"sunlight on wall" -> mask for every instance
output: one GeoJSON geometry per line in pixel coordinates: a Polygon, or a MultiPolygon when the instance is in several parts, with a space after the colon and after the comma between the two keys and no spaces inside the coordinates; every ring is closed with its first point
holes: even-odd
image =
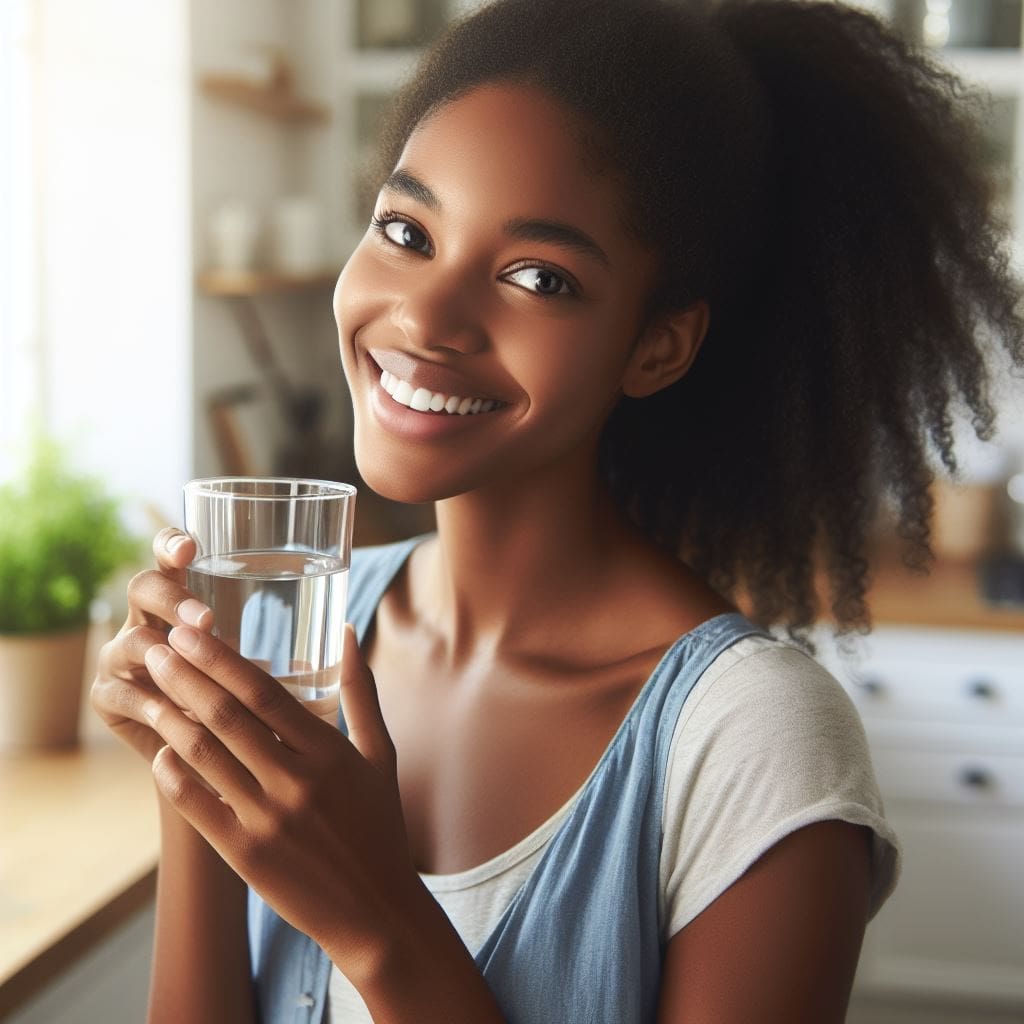
{"type": "Polygon", "coordinates": [[[4,441],[20,436],[28,409],[36,409],[46,427],[71,443],[78,464],[102,475],[116,492],[128,498],[143,526],[146,505],[176,518],[181,484],[189,475],[191,438],[190,278],[187,27],[186,0],[28,0],[25,30],[28,66],[31,186],[15,205],[28,204],[34,213],[13,260],[32,278],[11,294],[13,312],[5,315],[4,395],[18,395],[17,412],[8,410],[2,423],[4,441]]]}
{"type": "Polygon", "coordinates": [[[32,324],[31,193],[31,139],[29,113],[30,67],[27,50],[28,26],[28,0],[10,0],[0,5],[0,479],[10,476],[12,455],[5,442],[18,435],[31,412],[31,396],[37,391],[32,324]]]}

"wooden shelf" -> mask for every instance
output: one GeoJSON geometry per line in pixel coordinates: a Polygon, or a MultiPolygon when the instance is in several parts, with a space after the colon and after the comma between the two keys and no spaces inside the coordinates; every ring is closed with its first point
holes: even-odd
{"type": "Polygon", "coordinates": [[[206,294],[217,297],[251,297],[270,294],[291,293],[333,287],[340,272],[336,267],[307,275],[291,275],[270,271],[260,271],[242,272],[211,270],[200,273],[197,279],[198,288],[206,294]]]}
{"type": "Polygon", "coordinates": [[[220,99],[252,111],[286,122],[326,121],[329,117],[329,111],[325,106],[302,98],[287,90],[257,86],[245,80],[221,75],[209,74],[200,77],[200,87],[206,95],[220,99]]]}

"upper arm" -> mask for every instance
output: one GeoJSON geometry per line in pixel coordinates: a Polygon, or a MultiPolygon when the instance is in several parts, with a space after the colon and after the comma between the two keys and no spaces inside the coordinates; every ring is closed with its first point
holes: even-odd
{"type": "Polygon", "coordinates": [[[767,851],[743,875],[669,941],[664,960],[658,1024],[777,1024],[842,1024],[869,912],[871,830],[835,820],[818,822],[796,830],[767,851]]]}

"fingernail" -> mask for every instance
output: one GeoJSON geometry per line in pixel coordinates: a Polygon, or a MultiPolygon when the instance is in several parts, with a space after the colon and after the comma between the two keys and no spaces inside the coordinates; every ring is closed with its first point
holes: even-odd
{"type": "Polygon", "coordinates": [[[145,654],[145,660],[148,668],[153,672],[160,674],[164,666],[170,657],[171,653],[170,648],[164,645],[157,644],[149,648],[145,654]]]}
{"type": "Polygon", "coordinates": [[[170,539],[167,543],[166,548],[169,553],[174,554],[189,540],[188,536],[183,534],[177,534],[170,539]]]}
{"type": "Polygon", "coordinates": [[[186,623],[193,626],[200,626],[204,616],[212,615],[211,611],[208,607],[198,600],[193,598],[189,598],[181,602],[176,609],[176,613],[181,620],[186,623]]]}
{"type": "Polygon", "coordinates": [[[186,653],[191,653],[195,651],[199,643],[199,634],[194,630],[187,627],[179,627],[172,628],[168,635],[168,638],[176,648],[186,653]]]}

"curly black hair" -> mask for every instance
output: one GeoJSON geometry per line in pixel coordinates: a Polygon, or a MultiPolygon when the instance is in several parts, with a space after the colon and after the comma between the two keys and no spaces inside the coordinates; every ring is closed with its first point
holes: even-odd
{"type": "Polygon", "coordinates": [[[1009,225],[999,213],[980,126],[989,100],[877,17],[860,9],[820,0],[697,0],[498,0],[453,25],[426,55],[396,100],[379,145],[378,183],[393,169],[409,136],[424,117],[481,83],[506,82],[538,86],[567,106],[596,168],[621,180],[625,223],[658,255],[661,274],[650,300],[650,316],[706,299],[712,323],[692,369],[676,384],[645,400],[622,398],[603,431],[600,467],[614,495],[639,526],[682,557],[724,595],[746,595],[752,617],[803,638],[819,612],[816,572],[828,575],[831,613],[840,631],[868,628],[869,541],[883,499],[891,503],[906,563],[923,567],[930,558],[932,449],[954,473],[953,412],[967,410],[979,438],[994,432],[989,347],[1006,349],[1015,367],[1024,363],[1021,285],[1010,267],[1009,225]]]}

